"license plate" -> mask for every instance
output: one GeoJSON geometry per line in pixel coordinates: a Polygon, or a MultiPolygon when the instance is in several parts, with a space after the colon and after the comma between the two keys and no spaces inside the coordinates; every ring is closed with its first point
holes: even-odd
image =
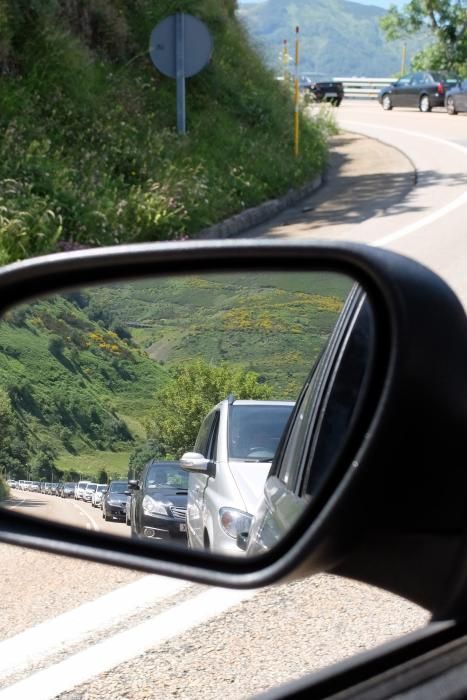
{"type": "Polygon", "coordinates": [[[330,92],[326,92],[325,95],[325,97],[333,97],[333,98],[337,97],[337,93],[330,92]]]}
{"type": "Polygon", "coordinates": [[[182,532],[186,532],[187,530],[187,525],[185,523],[181,523],[180,525],[179,523],[179,531],[182,532]]]}

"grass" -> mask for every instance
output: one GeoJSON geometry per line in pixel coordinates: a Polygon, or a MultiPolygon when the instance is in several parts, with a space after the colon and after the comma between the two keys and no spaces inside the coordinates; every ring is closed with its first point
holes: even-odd
{"type": "Polygon", "coordinates": [[[65,248],[70,245],[93,245],[181,238],[196,234],[200,229],[312,179],[326,164],[326,137],[323,120],[302,120],[301,156],[294,159],[292,145],[293,111],[290,94],[263,65],[234,14],[230,0],[180,0],[176,9],[191,12],[205,20],[215,40],[211,64],[187,83],[188,134],[183,138],[175,132],[175,82],[158,73],[148,58],[147,46],[151,28],[174,9],[171,1],[127,3],[116,0],[85,0],[73,9],[61,8],[51,0],[23,2],[3,0],[8,9],[6,23],[0,25],[0,67],[3,71],[0,95],[0,263],[65,248]]]}
{"type": "Polygon", "coordinates": [[[97,475],[101,470],[105,470],[110,478],[127,477],[128,471],[128,463],[131,451],[114,452],[106,451],[96,451],[92,452],[84,452],[79,455],[62,454],[57,457],[56,462],[57,467],[64,471],[74,471],[81,475],[82,479],[96,479],[97,475]]]}

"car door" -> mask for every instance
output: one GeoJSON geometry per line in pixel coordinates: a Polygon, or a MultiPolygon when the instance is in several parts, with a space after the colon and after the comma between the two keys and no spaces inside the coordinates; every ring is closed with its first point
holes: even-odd
{"type": "Polygon", "coordinates": [[[408,95],[410,88],[411,75],[401,77],[394,85],[391,94],[392,102],[394,107],[406,106],[408,98],[408,95]]]}
{"type": "Polygon", "coordinates": [[[421,72],[412,74],[409,85],[405,93],[405,99],[404,106],[408,107],[417,108],[419,105],[420,95],[426,87],[428,90],[428,79],[425,73],[421,72]]]}
{"type": "MultiPolygon", "coordinates": [[[[188,537],[190,545],[194,548],[204,548],[204,535],[205,505],[204,498],[206,488],[211,477],[205,473],[196,473],[192,472],[189,474],[188,489],[187,512],[187,521],[188,537]]],[[[215,453],[217,442],[217,437],[219,422],[219,411],[215,410],[208,414],[201,427],[195,444],[194,451],[209,460],[215,460],[215,453]]]]}
{"type": "Polygon", "coordinates": [[[459,93],[455,94],[456,108],[460,111],[467,111],[467,78],[461,84],[459,93]]]}

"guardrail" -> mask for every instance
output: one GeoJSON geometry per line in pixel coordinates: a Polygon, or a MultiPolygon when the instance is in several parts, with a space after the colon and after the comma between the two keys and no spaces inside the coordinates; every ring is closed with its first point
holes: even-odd
{"type": "Polygon", "coordinates": [[[382,86],[387,85],[395,80],[393,77],[385,78],[361,78],[335,77],[334,80],[343,83],[344,91],[344,95],[346,98],[363,99],[376,99],[382,86]]]}

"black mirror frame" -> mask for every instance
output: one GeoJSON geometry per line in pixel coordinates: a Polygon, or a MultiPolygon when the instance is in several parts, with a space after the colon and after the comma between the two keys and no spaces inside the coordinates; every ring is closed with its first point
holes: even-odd
{"type": "MultiPolygon", "coordinates": [[[[335,490],[310,523],[310,512],[306,513],[292,533],[272,551],[260,557],[231,559],[199,552],[124,540],[113,536],[65,527],[6,511],[0,511],[0,541],[209,584],[243,588],[261,586],[283,579],[326,570],[374,583],[412,599],[439,614],[449,614],[467,604],[467,567],[456,559],[461,547],[467,547],[467,523],[460,502],[443,504],[442,514],[434,509],[427,511],[423,497],[434,497],[427,485],[413,503],[402,502],[402,511],[390,520],[376,493],[385,486],[394,495],[410,459],[418,454],[416,441],[423,430],[432,438],[430,456],[434,461],[444,454],[448,465],[456,450],[467,447],[464,427],[467,422],[467,372],[464,365],[467,354],[467,333],[464,310],[452,292],[438,277],[420,265],[394,253],[358,244],[246,240],[168,243],[99,248],[26,260],[0,269],[0,311],[34,297],[80,286],[150,276],[203,272],[276,270],[325,271],[347,274],[365,287],[377,320],[381,356],[375,368],[372,411],[363,427],[337,465],[335,490]],[[443,357],[444,365],[424,398],[420,418],[407,414],[407,422],[413,426],[414,435],[400,435],[402,403],[404,397],[411,409],[419,396],[420,382],[426,380],[434,362],[443,357]],[[443,342],[437,342],[431,319],[443,319],[443,342]],[[445,570],[456,574],[447,592],[445,570]],[[452,445],[445,446],[450,421],[452,425],[452,445]],[[437,561],[426,550],[427,544],[436,546],[437,561]],[[406,569],[410,561],[420,584],[406,569]],[[381,565],[390,555],[392,567],[381,565]],[[401,464],[390,461],[399,453],[401,464]],[[436,426],[444,439],[437,441],[436,426]],[[434,578],[426,590],[426,577],[434,578]],[[405,440],[406,454],[401,450],[405,440]]],[[[467,477],[455,462],[449,472],[455,494],[467,492],[467,477]]],[[[409,474],[409,493],[415,496],[416,470],[415,476],[409,474]]],[[[429,488],[434,489],[430,465],[429,488]]]]}

